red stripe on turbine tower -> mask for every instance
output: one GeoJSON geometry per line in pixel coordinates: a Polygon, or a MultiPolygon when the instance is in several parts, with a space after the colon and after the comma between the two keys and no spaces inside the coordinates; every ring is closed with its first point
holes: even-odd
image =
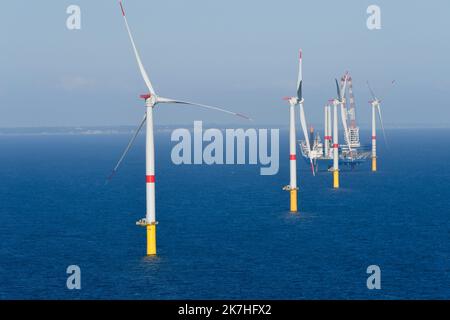
{"type": "Polygon", "coordinates": [[[337,144],[333,144],[333,148],[338,148],[340,146],[337,144]]]}
{"type": "Polygon", "coordinates": [[[155,181],[155,176],[153,175],[147,175],[146,178],[146,182],[149,183],[154,183],[155,181]]]}
{"type": "Polygon", "coordinates": [[[372,139],[375,140],[376,140],[376,136],[372,136],[372,139]]]}
{"type": "Polygon", "coordinates": [[[290,155],[290,160],[296,160],[296,155],[290,155]]]}
{"type": "Polygon", "coordinates": [[[325,136],[325,140],[331,140],[331,136],[325,136]]]}

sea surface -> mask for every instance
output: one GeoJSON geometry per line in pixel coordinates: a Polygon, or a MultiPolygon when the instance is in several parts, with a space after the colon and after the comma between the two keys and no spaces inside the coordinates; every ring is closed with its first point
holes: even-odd
{"type": "MultiPolygon", "coordinates": [[[[369,163],[350,171],[341,171],[341,188],[333,191],[331,173],[321,172],[313,178],[306,163],[299,161],[298,168],[300,214],[289,214],[289,194],[281,189],[289,180],[287,134],[281,131],[280,168],[278,175],[260,176],[260,165],[173,165],[169,154],[175,143],[170,141],[170,133],[159,133],[156,137],[157,236],[158,256],[145,257],[145,231],[134,223],[145,215],[144,136],[140,137],[114,179],[107,185],[105,180],[129,138],[128,134],[110,134],[0,135],[0,299],[372,299],[450,299],[450,129],[397,129],[388,131],[388,147],[379,139],[379,172],[371,173],[369,163]],[[381,290],[368,290],[366,268],[377,264],[381,270],[381,290]],[[67,290],[68,265],[78,265],[81,270],[81,290],[67,290]]],[[[363,138],[369,142],[369,132],[363,132],[363,138]]]]}

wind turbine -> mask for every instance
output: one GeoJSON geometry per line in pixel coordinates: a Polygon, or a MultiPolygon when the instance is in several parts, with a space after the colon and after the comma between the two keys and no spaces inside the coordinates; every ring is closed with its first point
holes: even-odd
{"type": "Polygon", "coordinates": [[[376,113],[379,113],[378,114],[382,128],[384,139],[387,142],[383,123],[381,113],[381,109],[380,105],[381,101],[375,95],[368,81],[367,80],[367,85],[371,94],[373,100],[369,101],[372,107],[372,170],[373,172],[377,171],[377,167],[376,144],[376,113]]]}
{"type": "Polygon", "coordinates": [[[331,114],[330,107],[331,107],[328,103],[324,108],[324,157],[328,159],[330,152],[329,152],[331,141],[331,114]]]}
{"type": "Polygon", "coordinates": [[[222,109],[217,107],[168,98],[157,95],[152,85],[148,75],[143,65],[128,23],[122,1],[119,1],[120,7],[128,34],[141,75],[149,91],[150,92],[139,96],[145,100],[146,111],[141,122],[112,172],[109,179],[113,176],[118,169],[122,161],[125,157],[145,122],[147,123],[146,128],[146,217],[135,223],[146,228],[147,244],[147,255],[156,255],[156,224],[157,224],[155,212],[155,156],[154,143],[153,120],[153,108],[160,103],[168,103],[190,105],[219,111],[244,118],[249,119],[249,118],[241,114],[222,109]]]}
{"type": "Polygon", "coordinates": [[[338,98],[333,99],[330,101],[333,105],[333,188],[339,188],[339,153],[338,130],[338,113],[337,106],[340,105],[341,107],[341,116],[343,117],[342,110],[343,112],[343,106],[345,102],[343,96],[343,94],[345,91],[347,79],[345,76],[344,82],[342,88],[339,87],[338,79],[335,80],[337,91],[338,98]]]}
{"type": "Polygon", "coordinates": [[[308,156],[310,160],[313,173],[314,175],[314,170],[311,157],[311,152],[305,117],[303,105],[304,101],[302,94],[302,49],[299,52],[299,67],[297,85],[297,95],[293,97],[285,97],[283,99],[289,102],[290,108],[289,107],[290,115],[289,137],[290,153],[290,184],[284,189],[290,191],[290,212],[297,212],[297,189],[296,156],[296,135],[295,112],[295,106],[300,105],[300,120],[308,150],[308,156]]]}

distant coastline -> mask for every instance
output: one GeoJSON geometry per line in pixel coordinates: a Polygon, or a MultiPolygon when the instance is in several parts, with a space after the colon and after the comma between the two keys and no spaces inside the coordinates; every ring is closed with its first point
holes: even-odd
{"type": "MultiPolygon", "coordinates": [[[[8,127],[0,128],[0,136],[34,135],[104,135],[129,134],[133,133],[136,128],[133,126],[122,125],[124,126],[89,126],[45,127],[8,127]]],[[[389,124],[385,126],[387,130],[398,130],[417,129],[421,130],[438,129],[450,129],[450,124],[431,124],[427,125],[421,124],[389,124]]],[[[281,130],[287,130],[287,127],[274,124],[258,125],[253,126],[249,125],[244,126],[233,124],[228,125],[220,124],[207,124],[206,127],[223,129],[228,128],[247,128],[251,127],[258,128],[278,128],[281,130]]],[[[186,123],[187,124],[169,125],[162,125],[156,126],[156,133],[166,133],[171,132],[177,128],[186,128],[192,131],[192,124],[186,123]]],[[[370,129],[363,126],[361,130],[365,131],[370,129]]],[[[316,127],[315,130],[322,130],[322,127],[316,127]]]]}

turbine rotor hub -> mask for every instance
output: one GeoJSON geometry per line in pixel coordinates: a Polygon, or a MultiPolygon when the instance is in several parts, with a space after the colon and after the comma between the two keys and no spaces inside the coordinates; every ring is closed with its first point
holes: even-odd
{"type": "Polygon", "coordinates": [[[144,99],[147,107],[154,107],[154,106],[157,102],[157,96],[149,93],[148,94],[144,94],[140,95],[140,98],[144,99]]]}
{"type": "Polygon", "coordinates": [[[289,97],[289,102],[294,105],[295,105],[299,103],[299,99],[296,97],[291,97],[290,99],[289,97]]]}

